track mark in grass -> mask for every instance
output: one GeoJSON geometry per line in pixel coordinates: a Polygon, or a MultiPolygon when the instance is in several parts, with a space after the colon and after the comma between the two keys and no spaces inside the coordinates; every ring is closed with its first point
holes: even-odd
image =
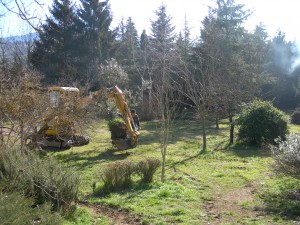
{"type": "Polygon", "coordinates": [[[228,193],[220,193],[216,190],[215,196],[213,200],[207,202],[206,207],[207,214],[210,219],[210,225],[218,224],[222,224],[226,223],[233,224],[237,223],[239,220],[243,220],[245,218],[256,218],[260,216],[265,213],[255,210],[251,205],[255,200],[254,196],[255,188],[251,185],[244,187],[235,189],[228,193]]]}
{"type": "Polygon", "coordinates": [[[133,215],[127,210],[125,210],[117,208],[109,207],[99,204],[91,204],[87,202],[81,201],[78,204],[85,207],[89,208],[97,214],[107,217],[110,222],[110,224],[127,225],[141,225],[143,220],[141,215],[133,215]]]}

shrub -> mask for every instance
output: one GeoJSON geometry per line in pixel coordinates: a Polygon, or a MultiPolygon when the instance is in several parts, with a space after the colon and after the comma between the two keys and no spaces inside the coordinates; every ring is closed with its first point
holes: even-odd
{"type": "Polygon", "coordinates": [[[77,198],[79,183],[79,176],[72,170],[64,168],[53,159],[49,157],[42,160],[36,152],[26,152],[14,147],[13,149],[5,149],[2,153],[2,159],[0,162],[0,178],[2,182],[7,184],[6,187],[7,190],[20,191],[35,199],[34,205],[42,204],[46,202],[51,202],[53,210],[59,210],[64,206],[68,206],[77,198]]]}
{"type": "Polygon", "coordinates": [[[138,175],[141,177],[141,182],[144,183],[150,183],[154,180],[153,179],[154,174],[161,164],[160,160],[159,159],[151,158],[146,158],[138,163],[137,166],[136,165],[138,175]]]}
{"type": "Polygon", "coordinates": [[[52,213],[50,204],[39,205],[38,207],[32,207],[34,199],[30,198],[26,198],[20,194],[16,193],[8,193],[4,194],[0,193],[0,218],[1,224],[17,225],[26,224],[61,224],[61,216],[57,213],[52,213]]]}
{"type": "Polygon", "coordinates": [[[111,139],[113,139],[113,140],[121,138],[121,139],[125,139],[127,135],[127,130],[126,126],[124,122],[121,118],[116,117],[108,121],[108,126],[111,133],[111,139]]]}
{"type": "Polygon", "coordinates": [[[119,123],[123,123],[125,122],[121,119],[123,118],[116,117],[114,117],[108,121],[108,127],[110,131],[111,129],[111,128],[115,126],[121,124],[119,123]]]}
{"type": "Polygon", "coordinates": [[[291,123],[293,124],[300,125],[300,108],[297,108],[293,113],[291,116],[291,123]]]}
{"type": "Polygon", "coordinates": [[[280,174],[284,174],[295,178],[300,180],[300,138],[299,134],[295,135],[289,136],[286,141],[282,141],[278,138],[278,146],[272,146],[272,155],[275,160],[274,168],[276,172],[280,174]]]}
{"type": "Polygon", "coordinates": [[[239,141],[252,145],[260,145],[263,143],[274,143],[274,140],[279,137],[284,140],[288,132],[288,119],[286,115],[281,111],[272,106],[270,102],[257,100],[243,108],[241,113],[236,121],[236,124],[239,125],[238,137],[239,141]]]}
{"type": "Polygon", "coordinates": [[[115,190],[121,188],[125,188],[129,187],[132,183],[132,175],[134,171],[134,164],[129,161],[125,160],[123,161],[111,163],[106,166],[101,173],[101,178],[104,183],[104,189],[107,190],[115,190]]]}
{"type": "Polygon", "coordinates": [[[132,176],[136,174],[141,178],[141,183],[149,183],[153,181],[154,174],[160,165],[161,164],[160,160],[153,158],[146,158],[136,164],[132,162],[127,160],[111,163],[106,166],[100,173],[100,177],[104,184],[102,189],[106,192],[109,191],[113,191],[117,190],[121,188],[126,188],[132,185],[133,181],[132,180],[132,176]]]}

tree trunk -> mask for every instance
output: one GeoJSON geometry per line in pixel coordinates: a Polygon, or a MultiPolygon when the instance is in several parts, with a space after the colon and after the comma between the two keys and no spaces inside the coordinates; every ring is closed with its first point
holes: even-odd
{"type": "Polygon", "coordinates": [[[219,119],[217,115],[216,117],[216,121],[215,119],[216,125],[216,129],[219,129],[219,119]]]}
{"type": "Polygon", "coordinates": [[[162,169],[161,178],[161,182],[164,182],[165,180],[165,154],[162,158],[162,169]]]}
{"type": "Polygon", "coordinates": [[[202,147],[202,151],[205,151],[207,147],[206,134],[205,118],[205,117],[203,114],[202,119],[202,136],[203,142],[202,147]]]}
{"type": "Polygon", "coordinates": [[[230,145],[232,145],[234,141],[234,130],[233,117],[231,116],[229,116],[230,128],[230,145]]]}

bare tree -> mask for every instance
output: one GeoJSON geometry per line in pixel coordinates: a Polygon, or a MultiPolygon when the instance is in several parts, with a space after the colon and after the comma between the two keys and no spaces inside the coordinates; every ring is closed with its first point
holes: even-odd
{"type": "Polygon", "coordinates": [[[27,22],[33,29],[37,30],[39,29],[39,25],[42,19],[41,18],[40,14],[36,13],[40,10],[44,11],[44,5],[43,0],[33,0],[29,1],[21,0],[16,0],[10,1],[12,0],[0,0],[0,5],[1,5],[8,11],[3,13],[4,14],[8,12],[15,14],[16,15],[21,19],[27,22]]]}
{"type": "Polygon", "coordinates": [[[174,76],[178,57],[174,48],[175,46],[174,42],[175,38],[174,31],[175,27],[171,24],[171,17],[166,14],[166,5],[161,5],[156,12],[157,20],[152,22],[152,35],[150,39],[150,54],[153,74],[150,75],[150,80],[152,85],[150,91],[150,97],[152,98],[153,108],[159,120],[159,130],[162,160],[162,171],[161,180],[164,181],[165,177],[166,156],[170,133],[172,127],[172,123],[178,103],[175,89],[174,88],[174,76]]]}

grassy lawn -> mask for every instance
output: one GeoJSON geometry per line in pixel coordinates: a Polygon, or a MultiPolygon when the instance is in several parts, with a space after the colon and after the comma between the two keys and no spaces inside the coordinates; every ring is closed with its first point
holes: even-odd
{"type": "MultiPolygon", "coordinates": [[[[97,191],[102,185],[99,174],[106,164],[120,160],[129,160],[136,162],[146,157],[152,157],[161,158],[159,140],[155,122],[143,122],[138,146],[132,150],[118,151],[111,146],[110,135],[105,121],[96,121],[89,129],[91,141],[89,145],[80,147],[75,147],[69,150],[53,152],[48,153],[54,155],[62,162],[71,167],[75,167],[80,171],[82,180],[80,191],[80,200],[85,200],[91,205],[103,205],[129,211],[129,214],[141,216],[143,224],[299,224],[300,203],[291,197],[292,190],[300,189],[300,181],[284,177],[279,178],[272,173],[271,165],[273,161],[268,152],[257,148],[237,145],[228,146],[229,130],[225,120],[217,131],[213,126],[208,131],[208,148],[205,152],[201,152],[201,133],[199,124],[194,121],[177,121],[174,125],[174,129],[167,152],[167,159],[166,182],[160,182],[160,169],[155,175],[154,183],[147,185],[142,185],[135,183],[131,188],[103,195],[99,194],[97,191]],[[95,183],[96,191],[92,191],[95,183]]],[[[107,217],[94,211],[89,207],[79,206],[75,214],[76,216],[65,221],[65,224],[112,224],[107,217]]],[[[292,125],[291,130],[296,132],[300,130],[299,126],[292,125]]]]}

